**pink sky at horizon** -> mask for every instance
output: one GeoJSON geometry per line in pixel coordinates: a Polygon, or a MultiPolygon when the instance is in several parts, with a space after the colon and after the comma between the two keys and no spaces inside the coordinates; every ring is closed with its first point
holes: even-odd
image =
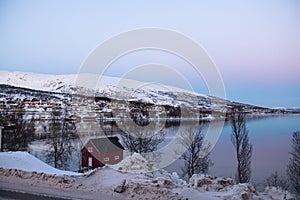
{"type": "MultiPolygon", "coordinates": [[[[134,1],[132,5],[124,2],[109,1],[111,2],[91,1],[87,3],[76,1],[45,1],[41,2],[29,0],[20,2],[15,0],[1,0],[0,5],[0,70],[19,71],[59,74],[74,74],[78,72],[81,65],[93,49],[106,40],[120,33],[134,29],[146,27],[156,27],[177,31],[191,38],[203,47],[218,67],[224,81],[228,99],[240,101],[263,106],[300,106],[300,9],[300,0],[267,0],[263,1],[255,0],[241,1],[231,0],[222,2],[215,0],[209,1],[193,1],[185,2],[174,0],[144,2],[134,1]]],[[[199,92],[205,91],[202,86],[201,79],[188,74],[186,75],[192,77],[190,81],[199,92]]],[[[179,63],[175,58],[171,58],[170,64],[178,65],[184,71],[186,66],[179,63]]],[[[132,57],[132,60],[125,60],[127,65],[133,64],[138,57],[132,57]]],[[[170,59],[163,54],[160,59],[165,60],[170,59]]],[[[116,76],[117,72],[112,71],[112,75],[116,76]]]]}

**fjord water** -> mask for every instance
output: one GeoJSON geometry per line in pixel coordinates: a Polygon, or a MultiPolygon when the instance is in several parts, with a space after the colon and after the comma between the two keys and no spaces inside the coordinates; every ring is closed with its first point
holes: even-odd
{"type": "MultiPolygon", "coordinates": [[[[287,165],[290,157],[292,133],[296,131],[300,131],[300,115],[292,114],[290,115],[281,115],[249,120],[247,122],[247,127],[249,134],[250,143],[253,145],[252,162],[252,171],[251,182],[257,185],[262,185],[265,179],[276,171],[281,174],[285,175],[287,165]]],[[[234,178],[236,170],[236,159],[234,156],[234,148],[230,138],[231,131],[232,132],[230,123],[226,123],[217,143],[211,152],[211,158],[215,164],[210,169],[210,173],[216,176],[232,177],[234,178]]]]}
{"type": "MultiPolygon", "coordinates": [[[[287,165],[289,160],[291,148],[291,141],[293,132],[300,131],[300,114],[290,114],[288,115],[278,115],[253,117],[247,120],[247,124],[246,124],[249,135],[250,142],[253,146],[252,161],[251,167],[252,171],[251,182],[261,190],[263,189],[264,182],[266,178],[276,171],[280,174],[285,175],[287,165]]],[[[221,177],[229,177],[234,178],[236,171],[236,161],[234,148],[230,138],[232,132],[230,123],[228,120],[225,124],[217,142],[210,153],[210,157],[213,162],[213,166],[211,166],[208,173],[214,176],[221,177]]],[[[180,168],[184,165],[182,161],[177,161],[166,168],[166,170],[171,171],[175,171],[179,174],[182,172],[180,168]]],[[[202,132],[206,134],[205,127],[202,132]]],[[[176,130],[170,127],[170,130],[176,130]]]]}

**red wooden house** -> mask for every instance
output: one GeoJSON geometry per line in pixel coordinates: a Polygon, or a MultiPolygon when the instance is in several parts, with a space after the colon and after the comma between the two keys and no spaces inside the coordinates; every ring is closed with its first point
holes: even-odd
{"type": "Polygon", "coordinates": [[[82,155],[82,167],[88,167],[93,169],[98,167],[102,167],[106,164],[116,164],[120,162],[123,158],[123,152],[124,148],[123,147],[120,143],[118,137],[114,136],[113,137],[109,137],[90,139],[83,147],[81,151],[82,155]]]}

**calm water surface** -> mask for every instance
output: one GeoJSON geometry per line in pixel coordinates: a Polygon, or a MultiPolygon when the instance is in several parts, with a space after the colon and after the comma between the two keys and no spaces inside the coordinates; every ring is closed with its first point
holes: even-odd
{"type": "MultiPolygon", "coordinates": [[[[247,120],[247,128],[249,132],[249,139],[253,146],[252,165],[252,171],[251,182],[259,187],[263,185],[265,179],[276,171],[284,175],[285,175],[286,167],[290,157],[292,133],[296,131],[300,131],[300,115],[293,114],[295,115],[283,115],[247,120]]],[[[214,164],[209,170],[209,174],[221,177],[235,177],[236,169],[236,159],[233,145],[230,140],[231,128],[230,123],[225,123],[218,141],[210,153],[210,157],[214,164]]],[[[180,169],[183,163],[180,160],[165,168],[169,171],[175,171],[179,174],[182,173],[180,169]]]]}
{"type": "MultiPolygon", "coordinates": [[[[286,166],[289,160],[289,153],[291,150],[291,145],[292,133],[296,131],[300,131],[300,115],[282,115],[276,116],[247,120],[247,128],[249,132],[249,139],[253,146],[252,165],[252,171],[251,182],[257,185],[262,185],[266,178],[276,171],[284,175],[286,170],[286,166]]],[[[210,169],[209,173],[216,176],[235,178],[236,168],[236,159],[233,145],[230,140],[231,128],[230,123],[226,123],[223,129],[218,141],[211,152],[210,157],[214,164],[210,169]]],[[[175,170],[179,172],[181,171],[177,168],[183,165],[179,162],[177,162],[166,169],[171,170],[175,170]]]]}
{"type": "MultiPolygon", "coordinates": [[[[283,115],[279,116],[271,117],[248,121],[247,126],[249,133],[250,142],[253,144],[252,169],[252,183],[261,184],[266,177],[270,176],[273,172],[277,171],[284,174],[286,170],[286,166],[289,160],[289,153],[291,149],[291,145],[292,133],[296,131],[300,131],[300,115],[283,115]]],[[[214,164],[210,171],[213,174],[217,176],[234,177],[236,166],[234,155],[234,149],[230,140],[231,128],[229,123],[224,127],[218,142],[211,153],[211,159],[213,160],[214,164]]]]}

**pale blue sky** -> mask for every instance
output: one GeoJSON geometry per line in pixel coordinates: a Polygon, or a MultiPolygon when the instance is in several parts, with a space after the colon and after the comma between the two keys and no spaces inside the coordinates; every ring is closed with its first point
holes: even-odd
{"type": "MultiPolygon", "coordinates": [[[[0,0],[0,70],[25,71],[44,73],[60,74],[77,73],[81,65],[93,49],[106,40],[122,32],[145,27],[156,27],[169,29],[177,31],[190,37],[204,47],[217,66],[223,78],[228,99],[264,106],[300,106],[300,0],[286,0],[212,1],[116,1],[66,1],[0,0]]],[[[188,66],[173,56],[162,53],[152,52],[142,52],[124,57],[115,63],[109,75],[117,76],[128,67],[151,59],[186,69],[188,66]]],[[[186,75],[196,91],[203,93],[207,92],[200,77],[195,77],[192,71],[186,70],[186,75]]]]}

